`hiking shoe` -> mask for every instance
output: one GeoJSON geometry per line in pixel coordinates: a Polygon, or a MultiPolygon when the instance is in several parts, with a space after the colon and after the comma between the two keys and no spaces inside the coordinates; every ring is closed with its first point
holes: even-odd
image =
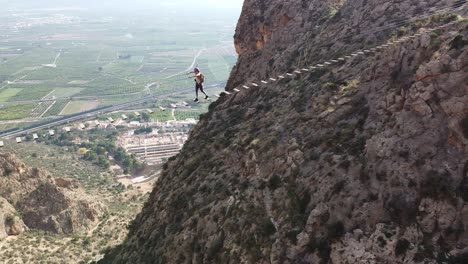
{"type": "Polygon", "coordinates": [[[197,97],[195,100],[194,98],[194,102],[198,102],[199,101],[197,97]]]}
{"type": "Polygon", "coordinates": [[[207,100],[209,97],[207,94],[205,98],[207,100]]]}

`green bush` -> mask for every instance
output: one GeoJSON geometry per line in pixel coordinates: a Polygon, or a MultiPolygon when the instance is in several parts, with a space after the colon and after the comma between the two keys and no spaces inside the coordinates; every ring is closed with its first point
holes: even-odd
{"type": "Polygon", "coordinates": [[[454,49],[458,50],[462,48],[467,44],[468,44],[468,40],[466,40],[462,35],[458,35],[449,43],[451,51],[453,49],[454,49]]]}
{"type": "Polygon", "coordinates": [[[148,128],[140,128],[134,131],[135,134],[137,135],[144,134],[148,134],[153,132],[153,129],[150,127],[146,127],[148,128]]]}
{"type": "Polygon", "coordinates": [[[221,252],[223,248],[224,244],[224,236],[222,235],[215,239],[208,250],[208,258],[211,259],[213,258],[221,252]]]}
{"type": "Polygon", "coordinates": [[[421,183],[421,193],[424,197],[439,198],[439,199],[446,198],[451,198],[454,194],[455,189],[453,185],[453,181],[452,177],[448,171],[439,172],[434,170],[430,170],[426,175],[426,176],[421,183]]]}
{"type": "Polygon", "coordinates": [[[268,185],[270,189],[275,190],[280,187],[282,182],[281,178],[277,175],[276,174],[274,175],[269,179],[268,184],[268,185]]]}
{"type": "Polygon", "coordinates": [[[277,231],[275,226],[269,218],[267,219],[265,219],[262,225],[262,229],[263,233],[267,236],[270,236],[276,233],[277,231]]]}
{"type": "Polygon", "coordinates": [[[341,238],[345,233],[345,229],[344,225],[342,221],[334,221],[336,222],[331,222],[331,223],[327,225],[328,237],[328,239],[332,241],[341,238]]]}
{"type": "Polygon", "coordinates": [[[468,139],[468,116],[464,118],[460,121],[460,123],[459,124],[461,128],[465,138],[468,139]]]}
{"type": "Polygon", "coordinates": [[[12,174],[11,173],[14,171],[12,169],[7,167],[7,168],[4,169],[4,176],[8,176],[12,174]]]}
{"type": "Polygon", "coordinates": [[[15,220],[14,216],[10,215],[8,215],[5,219],[5,224],[8,226],[10,226],[14,224],[15,220]]]}
{"type": "Polygon", "coordinates": [[[404,239],[399,239],[397,243],[395,249],[395,253],[397,256],[404,255],[405,255],[408,249],[409,249],[410,243],[408,240],[404,239]]]}

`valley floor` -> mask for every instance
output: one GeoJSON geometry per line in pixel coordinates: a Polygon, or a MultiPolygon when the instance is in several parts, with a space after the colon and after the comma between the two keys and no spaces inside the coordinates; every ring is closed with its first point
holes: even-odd
{"type": "Polygon", "coordinates": [[[79,161],[71,154],[63,152],[61,148],[55,146],[42,144],[27,143],[13,148],[8,146],[3,150],[8,153],[13,153],[28,166],[45,168],[54,178],[69,177],[76,179],[84,188],[79,191],[78,196],[87,196],[103,205],[105,212],[90,228],[87,232],[70,235],[59,235],[38,230],[30,230],[18,236],[12,236],[0,241],[0,264],[43,263],[51,264],[56,263],[88,263],[93,260],[99,260],[108,249],[114,247],[123,241],[127,234],[129,224],[141,210],[144,203],[148,198],[148,194],[153,188],[157,177],[151,177],[151,181],[135,184],[128,182],[116,185],[116,179],[112,179],[113,176],[95,166],[84,161],[79,161]]]}

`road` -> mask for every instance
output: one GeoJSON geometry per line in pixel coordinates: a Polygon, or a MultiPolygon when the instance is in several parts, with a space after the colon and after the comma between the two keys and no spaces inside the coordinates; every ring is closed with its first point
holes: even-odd
{"type": "Polygon", "coordinates": [[[86,96],[59,97],[55,98],[45,98],[32,100],[10,101],[2,102],[3,105],[19,104],[28,103],[35,103],[48,102],[62,100],[96,100],[114,98],[120,98],[124,97],[141,95],[146,93],[153,94],[153,92],[150,88],[156,85],[158,85],[158,89],[160,84],[158,82],[154,82],[146,85],[144,89],[140,91],[131,93],[118,94],[108,95],[86,96]]]}
{"type": "Polygon", "coordinates": [[[110,73],[105,73],[102,75],[114,77],[125,81],[131,84],[135,85],[138,84],[133,81],[125,77],[121,77],[117,75],[110,73]]]}
{"type": "Polygon", "coordinates": [[[53,63],[51,64],[43,64],[41,65],[45,67],[49,67],[56,68],[57,66],[57,64],[56,63],[58,59],[61,55],[62,51],[62,48],[59,53],[56,56],[53,63]]]}
{"type": "Polygon", "coordinates": [[[56,65],[58,58],[61,56],[62,52],[62,48],[56,56],[53,64],[54,65],[56,65]]]}
{"type": "Polygon", "coordinates": [[[56,103],[56,101],[54,101],[46,108],[48,109],[45,109],[39,117],[41,118],[53,107],[56,103]]]}
{"type": "Polygon", "coordinates": [[[29,75],[25,75],[20,77],[19,77],[12,82],[8,82],[8,80],[5,85],[0,87],[0,91],[1,90],[7,87],[11,84],[15,84],[14,83],[27,77],[29,75]]]}
{"type": "Polygon", "coordinates": [[[17,124],[28,123],[32,123],[44,121],[48,119],[50,120],[50,118],[25,118],[27,119],[15,120],[9,120],[1,121],[0,123],[1,125],[10,124],[17,124]]]}
{"type": "Polygon", "coordinates": [[[99,109],[95,111],[90,112],[81,114],[76,116],[66,117],[54,122],[47,123],[43,125],[38,125],[33,128],[16,130],[14,131],[0,134],[0,137],[4,138],[20,136],[21,135],[31,133],[40,130],[64,124],[81,120],[87,118],[95,116],[101,114],[113,111],[130,106],[136,104],[141,104],[154,99],[152,98],[143,98],[145,99],[140,99],[120,104],[115,105],[104,109],[99,109]]]}
{"type": "MultiPolygon", "coordinates": [[[[21,129],[9,132],[0,133],[0,138],[12,138],[23,135],[35,132],[40,130],[54,127],[69,123],[78,121],[97,116],[103,114],[109,113],[125,108],[135,105],[138,105],[153,101],[158,98],[156,97],[162,98],[178,94],[177,95],[193,91],[193,88],[185,88],[177,91],[167,92],[163,93],[157,96],[150,96],[140,99],[134,100],[127,102],[114,105],[104,109],[99,109],[81,114],[75,116],[65,117],[59,120],[46,123],[42,125],[40,124],[32,128],[21,129]]],[[[209,87],[215,87],[218,85],[213,85],[209,87]]],[[[207,87],[207,92],[211,89],[207,87]]]]}
{"type": "Polygon", "coordinates": [[[137,92],[121,94],[109,95],[84,96],[61,97],[53,98],[55,99],[50,98],[42,99],[31,100],[13,101],[2,102],[3,105],[19,104],[28,103],[34,103],[47,102],[61,100],[96,100],[114,98],[119,98],[144,94],[146,92],[148,92],[149,88],[145,86],[145,89],[137,92]]]}
{"type": "MultiPolygon", "coordinates": [[[[124,97],[141,95],[147,93],[153,96],[154,92],[150,88],[156,85],[158,89],[161,85],[157,82],[146,84],[145,89],[138,92],[121,94],[109,95],[86,96],[81,96],[63,97],[40,99],[33,100],[11,101],[2,102],[1,104],[4,105],[19,104],[34,103],[51,102],[61,100],[96,100],[114,98],[120,98],[124,97]]],[[[206,87],[213,87],[218,86],[223,84],[214,84],[206,87]]]]}
{"type": "Polygon", "coordinates": [[[42,98],[40,99],[42,100],[46,99],[56,91],[57,90],[54,90],[52,91],[46,95],[42,98]]]}
{"type": "Polygon", "coordinates": [[[186,70],[175,74],[165,78],[165,79],[169,79],[186,73],[188,71],[192,71],[192,70],[195,66],[197,60],[201,55],[203,52],[207,50],[208,49],[201,49],[194,58],[193,62],[192,63],[186,70]]]}
{"type": "Polygon", "coordinates": [[[202,51],[201,49],[195,57],[191,65],[191,66],[188,67],[187,70],[188,71],[192,70],[194,67],[198,58],[200,57],[203,52],[207,50],[208,49],[202,49],[202,51]]]}

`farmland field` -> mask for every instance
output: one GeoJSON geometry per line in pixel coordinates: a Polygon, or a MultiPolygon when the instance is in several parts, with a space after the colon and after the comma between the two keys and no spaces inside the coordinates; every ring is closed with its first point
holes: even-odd
{"type": "Polygon", "coordinates": [[[151,119],[155,120],[156,121],[163,122],[171,120],[173,120],[172,114],[171,111],[157,111],[151,115],[151,119]]]}
{"type": "MultiPolygon", "coordinates": [[[[198,65],[206,76],[206,87],[211,93],[221,91],[237,58],[232,42],[232,37],[237,17],[224,17],[220,14],[209,14],[213,16],[201,20],[188,10],[182,15],[183,19],[174,19],[169,12],[162,12],[155,16],[150,13],[132,17],[103,17],[71,9],[58,11],[65,18],[71,18],[65,23],[59,21],[38,26],[32,26],[21,28],[12,27],[12,21],[17,21],[20,26],[22,21],[52,21],[48,16],[40,11],[21,14],[15,17],[10,13],[0,11],[0,36],[5,36],[0,39],[0,103],[5,103],[0,110],[0,120],[24,119],[29,117],[40,118],[71,114],[101,106],[117,103],[152,95],[161,96],[161,100],[155,101],[156,107],[193,99],[193,80],[187,79],[185,73],[198,65]],[[81,101],[101,102],[81,107],[81,101]],[[56,100],[55,103],[39,103],[43,99],[56,100]]],[[[196,113],[206,111],[206,105],[201,104],[193,106],[196,113]]]]}
{"type": "Polygon", "coordinates": [[[84,88],[76,88],[70,87],[68,88],[61,88],[55,89],[53,93],[51,93],[49,97],[55,96],[57,98],[68,97],[72,96],[81,92],[84,88]]]}
{"type": "Polygon", "coordinates": [[[63,109],[59,115],[68,115],[72,114],[86,111],[97,107],[100,103],[99,101],[72,101],[67,104],[63,109]]]}
{"type": "Polygon", "coordinates": [[[5,106],[4,107],[0,109],[0,119],[3,120],[11,120],[18,119],[29,116],[34,107],[34,104],[19,104],[15,105],[11,105],[5,106]]]}
{"type": "Polygon", "coordinates": [[[9,99],[13,97],[17,94],[23,90],[19,88],[10,88],[3,90],[0,94],[0,102],[4,102],[9,100],[9,99]]]}
{"type": "Polygon", "coordinates": [[[192,111],[188,110],[186,111],[177,111],[175,112],[175,116],[177,120],[185,120],[191,118],[198,120],[201,114],[205,112],[200,110],[196,111],[192,111]]]}
{"type": "Polygon", "coordinates": [[[60,114],[65,106],[67,105],[69,101],[67,100],[56,100],[58,101],[54,101],[51,106],[47,112],[45,112],[43,116],[46,117],[56,116],[60,114]]]}

